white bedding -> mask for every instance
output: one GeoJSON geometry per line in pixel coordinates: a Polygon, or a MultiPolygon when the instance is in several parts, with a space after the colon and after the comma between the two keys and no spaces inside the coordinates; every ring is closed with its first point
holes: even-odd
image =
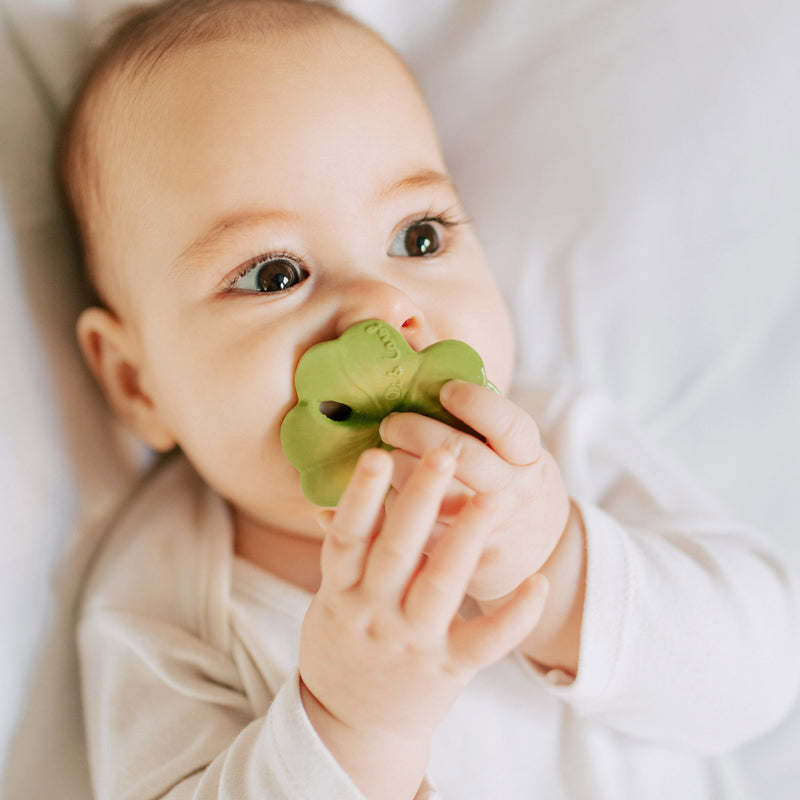
{"type": "MultiPolygon", "coordinates": [[[[800,521],[796,487],[800,478],[800,78],[800,5],[794,0],[662,0],[656,4],[630,0],[348,0],[341,4],[375,26],[407,56],[433,106],[448,161],[512,307],[518,332],[520,375],[584,383],[607,391],[728,508],[774,535],[800,570],[800,521]]],[[[122,3],[113,0],[2,0],[0,55],[0,584],[0,686],[0,753],[6,753],[21,715],[25,723],[11,753],[14,764],[58,774],[71,767],[71,750],[43,742],[37,723],[52,712],[57,727],[76,711],[60,700],[72,685],[64,609],[99,524],[132,480],[140,453],[111,420],[81,365],[71,333],[80,298],[67,239],[49,176],[50,154],[58,117],[91,25],[122,3]],[[43,646],[54,658],[45,669],[34,666],[43,646]],[[33,684],[37,701],[30,708],[23,696],[33,684]]],[[[799,709],[780,729],[741,753],[760,800],[795,800],[800,794],[800,715],[799,709]]]]}

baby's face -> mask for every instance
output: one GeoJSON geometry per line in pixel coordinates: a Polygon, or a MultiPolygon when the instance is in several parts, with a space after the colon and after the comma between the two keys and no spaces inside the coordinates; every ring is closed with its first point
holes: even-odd
{"type": "Polygon", "coordinates": [[[488,377],[502,389],[508,384],[514,355],[510,323],[479,246],[447,175],[431,121],[412,81],[390,54],[360,31],[341,26],[336,34],[272,46],[227,42],[189,50],[161,65],[149,86],[131,106],[145,121],[131,138],[134,145],[120,161],[120,178],[112,193],[113,220],[104,238],[104,263],[113,266],[117,308],[139,355],[142,385],[160,419],[206,480],[228,500],[242,520],[305,535],[318,535],[314,508],[301,495],[298,476],[281,452],[278,428],[296,398],[292,379],[300,356],[313,344],[336,337],[356,321],[379,317],[403,332],[415,350],[449,337],[466,341],[483,356],[488,377]]]}

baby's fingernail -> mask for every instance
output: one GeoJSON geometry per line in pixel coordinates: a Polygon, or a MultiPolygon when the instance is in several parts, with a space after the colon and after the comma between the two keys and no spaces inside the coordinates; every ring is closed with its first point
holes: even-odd
{"type": "Polygon", "coordinates": [[[389,421],[396,411],[382,419],[379,425],[379,432],[380,438],[384,441],[386,441],[386,437],[388,433],[388,429],[389,421]]]}
{"type": "Polygon", "coordinates": [[[460,381],[453,379],[444,384],[440,390],[439,397],[441,402],[445,403],[451,399],[460,381]]]}
{"type": "Polygon", "coordinates": [[[335,511],[332,509],[323,509],[316,514],[315,518],[318,524],[323,531],[327,532],[332,522],[335,511]]]}
{"type": "Polygon", "coordinates": [[[386,470],[387,466],[386,456],[384,451],[377,449],[369,449],[362,453],[359,460],[359,467],[362,471],[372,475],[380,475],[386,470]]]}
{"type": "Polygon", "coordinates": [[[453,469],[455,462],[455,457],[449,451],[441,450],[434,450],[426,454],[425,459],[428,466],[435,471],[443,473],[453,469]]]}

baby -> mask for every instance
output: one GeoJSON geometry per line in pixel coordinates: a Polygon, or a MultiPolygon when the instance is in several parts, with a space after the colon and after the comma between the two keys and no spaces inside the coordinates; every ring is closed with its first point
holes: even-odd
{"type": "MultiPolygon", "coordinates": [[[[770,727],[789,707],[797,683],[787,578],[768,547],[746,530],[657,501],[660,493],[628,472],[624,458],[606,467],[597,496],[571,501],[559,468],[529,413],[507,397],[514,361],[513,328],[446,167],[425,102],[403,61],[372,32],[329,6],[292,0],[179,0],[133,11],[115,30],[89,72],[65,124],[60,174],[99,303],[81,314],[77,335],[86,360],[118,415],[156,451],[172,451],[119,517],[86,584],[79,628],[87,738],[97,798],[410,798],[713,797],[720,772],[708,755],[732,747],[770,727]],[[380,438],[394,449],[364,451],[336,508],[319,509],[307,500],[280,444],[280,425],[295,401],[294,374],[304,352],[371,318],[396,327],[415,351],[449,338],[474,347],[500,392],[459,380],[444,384],[440,403],[479,438],[424,415],[401,413],[383,419],[380,438]],[[741,686],[760,688],[743,704],[741,686]]],[[[620,432],[620,453],[640,445],[620,432]]]]}

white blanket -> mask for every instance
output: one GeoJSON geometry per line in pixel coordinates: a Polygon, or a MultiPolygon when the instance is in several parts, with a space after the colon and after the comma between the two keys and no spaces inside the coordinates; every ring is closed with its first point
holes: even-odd
{"type": "MultiPolygon", "coordinates": [[[[520,374],[604,389],[729,510],[773,534],[800,568],[800,520],[795,487],[800,477],[800,224],[800,49],[800,5],[794,0],[663,0],[656,4],[630,0],[351,0],[341,3],[377,28],[407,56],[434,108],[448,162],[513,310],[519,338],[520,374]]],[[[130,484],[140,453],[111,420],[80,362],[71,331],[81,299],[74,276],[74,261],[50,179],[50,154],[57,124],[91,26],[122,3],[117,0],[2,0],[0,57],[0,430],[1,697],[0,751],[5,753],[33,684],[40,702],[71,685],[66,604],[99,524],[130,484]],[[33,671],[43,642],[59,657],[48,669],[33,671]],[[44,637],[51,622],[58,636],[44,637]]],[[[800,710],[777,731],[741,754],[767,800],[795,800],[800,786],[800,710]]],[[[49,760],[23,736],[12,756],[40,769],[49,760]]]]}

